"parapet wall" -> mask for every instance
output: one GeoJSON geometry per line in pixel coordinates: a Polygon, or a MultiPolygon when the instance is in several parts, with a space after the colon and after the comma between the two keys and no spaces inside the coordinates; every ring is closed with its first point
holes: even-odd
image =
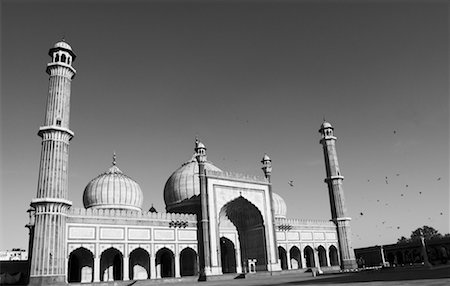
{"type": "Polygon", "coordinates": [[[231,172],[227,171],[219,172],[221,171],[216,171],[206,170],[206,175],[210,177],[213,177],[227,179],[243,181],[255,183],[258,183],[269,184],[269,183],[264,177],[260,176],[255,176],[242,173],[231,172]]]}
{"type": "Polygon", "coordinates": [[[112,218],[125,219],[129,218],[129,219],[152,220],[165,220],[169,221],[176,220],[182,220],[190,222],[198,222],[195,214],[166,213],[159,213],[148,212],[144,213],[142,212],[129,210],[107,209],[95,209],[91,208],[87,209],[81,208],[73,208],[73,207],[68,210],[67,215],[69,216],[92,217],[112,218]]]}
{"type": "Polygon", "coordinates": [[[275,221],[276,225],[282,225],[303,226],[322,226],[320,227],[326,226],[335,227],[335,225],[332,221],[324,220],[304,219],[292,219],[276,218],[275,221]]]}

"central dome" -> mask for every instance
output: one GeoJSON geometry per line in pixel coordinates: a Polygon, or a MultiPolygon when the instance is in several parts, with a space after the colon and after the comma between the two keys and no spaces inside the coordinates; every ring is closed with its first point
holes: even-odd
{"type": "Polygon", "coordinates": [[[89,182],[84,191],[83,198],[83,203],[85,208],[122,209],[126,209],[140,211],[142,210],[143,198],[143,194],[139,184],[123,173],[116,165],[115,160],[112,167],[89,182]]]}
{"type": "MultiPolygon", "coordinates": [[[[181,211],[176,208],[184,204],[182,202],[192,199],[194,199],[200,195],[199,178],[199,167],[194,155],[189,161],[185,163],[172,174],[167,181],[164,188],[164,199],[167,211],[181,211]]],[[[205,163],[205,169],[209,171],[217,171],[222,172],[222,170],[215,166],[211,162],[207,161],[205,163]]]]}

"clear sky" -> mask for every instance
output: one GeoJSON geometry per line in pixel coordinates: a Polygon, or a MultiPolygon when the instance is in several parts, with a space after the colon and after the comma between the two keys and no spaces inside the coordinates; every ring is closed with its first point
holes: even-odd
{"type": "Polygon", "coordinates": [[[289,218],[330,219],[330,211],[327,188],[324,182],[325,171],[318,131],[324,117],[334,125],[348,213],[351,217],[354,247],[391,243],[421,226],[430,225],[442,233],[449,233],[449,11],[447,1],[380,1],[338,1],[241,1],[1,1],[1,134],[0,249],[27,248],[27,210],[36,193],[41,141],[36,134],[44,119],[48,80],[45,68],[49,61],[48,50],[64,36],[77,55],[74,65],[78,72],[72,83],[71,110],[71,128],[76,134],[70,145],[69,197],[75,207],[82,207],[82,194],[87,183],[111,165],[113,150],[117,153],[118,167],[139,183],[144,193],[144,209],[154,205],[158,211],[164,211],[163,194],[164,184],[172,172],[192,156],[196,134],[208,146],[208,159],[221,169],[262,176],[260,160],[266,151],[273,160],[272,188],[286,200],[289,218]]]}

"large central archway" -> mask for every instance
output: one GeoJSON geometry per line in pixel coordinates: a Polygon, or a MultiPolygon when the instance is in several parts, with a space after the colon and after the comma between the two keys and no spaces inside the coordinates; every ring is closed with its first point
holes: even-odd
{"type": "Polygon", "coordinates": [[[244,197],[240,196],[224,205],[221,210],[219,216],[221,221],[225,216],[236,228],[239,239],[241,258],[241,264],[245,270],[248,266],[248,259],[256,259],[256,271],[262,271],[267,270],[267,253],[265,235],[265,230],[263,218],[259,209],[244,197]]]}

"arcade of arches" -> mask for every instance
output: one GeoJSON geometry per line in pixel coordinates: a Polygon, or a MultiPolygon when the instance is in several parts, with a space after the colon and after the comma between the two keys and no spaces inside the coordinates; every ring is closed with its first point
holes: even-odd
{"type": "Polygon", "coordinates": [[[297,246],[293,246],[289,249],[289,253],[283,246],[278,246],[278,251],[282,269],[284,270],[293,269],[307,268],[321,266],[319,267],[324,267],[339,266],[339,260],[338,251],[336,247],[332,244],[327,250],[324,246],[320,245],[314,250],[311,246],[307,246],[301,251],[297,246]]]}
{"type": "Polygon", "coordinates": [[[153,260],[147,251],[141,248],[136,248],[126,257],[116,248],[111,247],[102,252],[98,259],[94,259],[93,253],[85,248],[80,247],[70,253],[68,261],[68,282],[94,282],[94,275],[98,275],[100,281],[131,280],[137,280],[155,278],[177,277],[186,276],[196,276],[198,273],[198,260],[196,251],[189,247],[185,248],[180,252],[177,258],[169,248],[162,248],[157,251],[153,260]]]}

